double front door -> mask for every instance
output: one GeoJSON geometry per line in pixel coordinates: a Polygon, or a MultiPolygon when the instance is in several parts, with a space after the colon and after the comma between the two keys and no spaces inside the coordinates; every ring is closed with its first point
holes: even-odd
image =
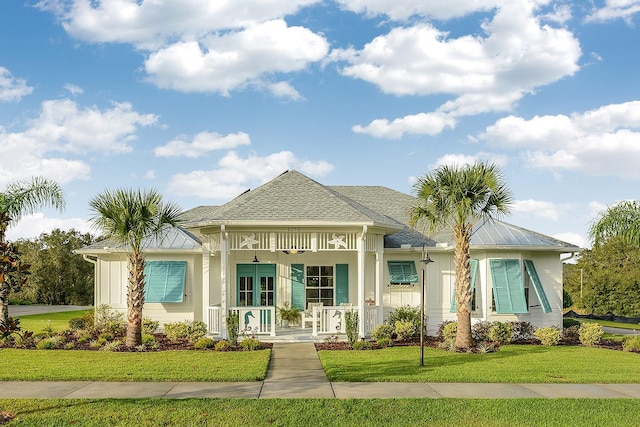
{"type": "Polygon", "coordinates": [[[237,295],[238,306],[275,306],[276,296],[276,264],[239,264],[237,267],[237,295]]]}

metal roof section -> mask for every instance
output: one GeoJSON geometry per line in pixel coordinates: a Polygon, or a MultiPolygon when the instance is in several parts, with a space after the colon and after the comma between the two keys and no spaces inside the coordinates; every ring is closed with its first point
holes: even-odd
{"type": "MultiPolygon", "coordinates": [[[[151,236],[143,240],[142,245],[143,251],[150,250],[173,250],[177,251],[184,250],[199,250],[201,247],[201,241],[196,236],[181,228],[177,227],[171,227],[160,237],[151,236]]],[[[116,243],[111,239],[106,239],[85,247],[76,251],[79,253],[89,253],[118,251],[129,252],[128,246],[116,243]]]]}
{"type": "Polygon", "coordinates": [[[220,207],[199,207],[185,213],[186,226],[193,227],[222,224],[232,222],[241,223],[262,222],[336,224],[342,223],[374,225],[394,229],[401,229],[403,225],[396,220],[380,213],[351,199],[340,192],[331,189],[294,170],[286,172],[254,190],[247,191],[220,207]]]}

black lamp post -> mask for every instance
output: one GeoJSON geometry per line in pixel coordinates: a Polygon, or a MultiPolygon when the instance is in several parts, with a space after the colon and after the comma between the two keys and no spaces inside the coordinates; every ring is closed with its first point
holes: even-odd
{"type": "Polygon", "coordinates": [[[434,261],[430,259],[427,249],[426,244],[423,244],[422,253],[422,258],[420,262],[422,263],[422,282],[421,291],[420,314],[420,366],[424,366],[424,311],[425,289],[425,274],[426,266],[434,261]]]}

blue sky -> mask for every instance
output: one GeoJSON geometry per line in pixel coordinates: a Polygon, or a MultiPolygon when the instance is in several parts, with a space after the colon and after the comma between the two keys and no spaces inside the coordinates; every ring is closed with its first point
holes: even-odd
{"type": "Polygon", "coordinates": [[[0,186],[39,174],[58,181],[66,191],[67,209],[62,213],[45,210],[22,220],[8,232],[8,238],[33,237],[57,227],[90,231],[88,201],[107,187],[155,188],[184,208],[222,204],[248,188],[254,188],[288,169],[297,169],[326,185],[384,185],[410,194],[414,180],[440,165],[487,161],[498,163],[516,201],[506,221],[583,246],[587,245],[587,228],[599,211],[622,200],[636,199],[640,177],[640,85],[639,0],[558,1],[544,0],[338,0],[328,1],[306,0],[4,0],[0,8],[0,186]]]}

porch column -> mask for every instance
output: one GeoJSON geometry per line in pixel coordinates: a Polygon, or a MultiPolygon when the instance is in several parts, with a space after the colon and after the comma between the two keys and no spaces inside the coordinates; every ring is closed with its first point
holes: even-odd
{"type": "Polygon", "coordinates": [[[228,241],[228,234],[224,225],[222,225],[221,228],[220,245],[221,267],[221,337],[226,339],[228,336],[226,321],[226,317],[228,313],[230,301],[229,294],[229,264],[228,241]]]}
{"type": "Polygon", "coordinates": [[[365,320],[366,316],[365,307],[365,268],[366,240],[366,227],[364,225],[362,235],[357,238],[357,273],[358,295],[359,328],[359,336],[364,339],[365,335],[365,320]]]}
{"type": "Polygon", "coordinates": [[[384,237],[380,235],[376,242],[376,249],[375,255],[376,263],[375,267],[376,271],[375,284],[375,303],[377,307],[377,324],[382,324],[384,321],[384,310],[383,297],[384,287],[383,283],[384,275],[384,237]]]}
{"type": "Polygon", "coordinates": [[[207,326],[207,330],[211,330],[211,326],[209,320],[210,291],[210,244],[205,242],[202,246],[202,300],[203,320],[207,326]]]}

